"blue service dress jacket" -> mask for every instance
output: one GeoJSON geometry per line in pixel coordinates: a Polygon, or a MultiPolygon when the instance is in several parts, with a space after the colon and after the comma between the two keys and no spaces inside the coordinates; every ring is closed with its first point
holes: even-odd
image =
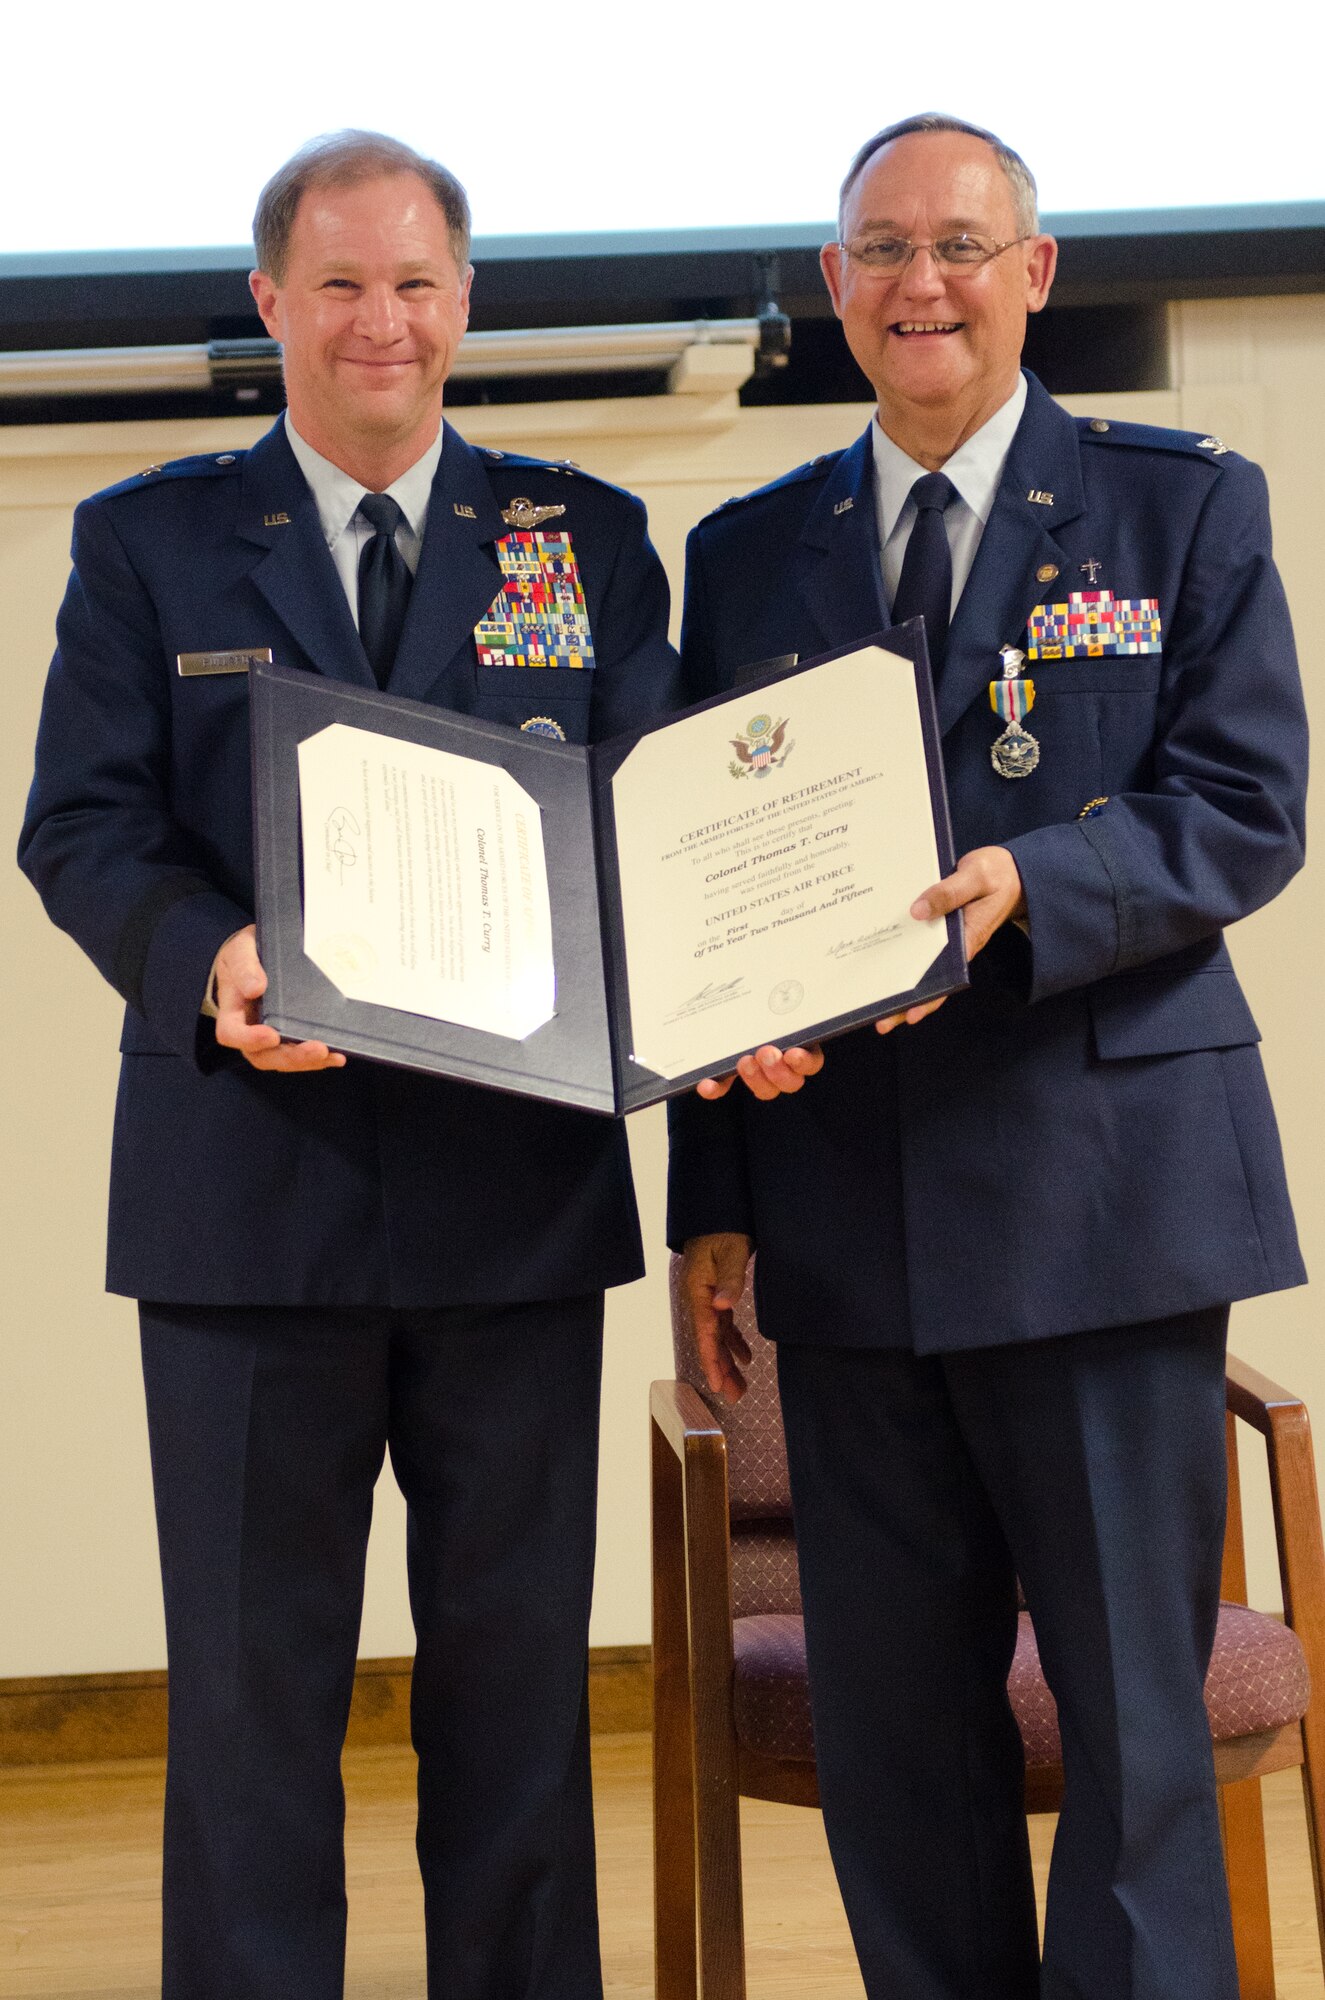
{"type": "MultiPolygon", "coordinates": [[[[56,922],[74,937],[127,1002],[112,1160],[108,1273],[110,1289],[161,1303],[429,1306],[570,1297],[635,1278],[643,1267],[624,1130],[620,1122],[351,1058],[344,1071],[266,1076],[219,1046],[199,1007],[216,950],[253,916],[247,676],[180,677],[176,654],[269,647],[275,662],[371,686],[374,680],[307,487],[279,422],[251,451],[211,454],[152,469],[87,500],[75,514],[72,575],[60,615],[19,859],[56,922]]],[[[518,726],[540,716],[580,744],[625,730],[676,704],[678,664],[666,640],[668,589],[638,500],[573,468],[470,446],[448,424],[390,692],[518,726]],[[583,583],[597,664],[590,670],[480,666],[472,633],[501,589],[502,510],[518,498],[562,508],[583,583]]]]}
{"type": "MultiPolygon", "coordinates": [[[[972,964],[972,986],[922,1023],[882,1038],[865,1028],[828,1044],[824,1070],[796,1095],[764,1105],[738,1085],[725,1100],[674,1104],[668,1239],[732,1229],[755,1237],[760,1328],[774,1338],[943,1352],[1145,1321],[1293,1285],[1304,1278],[1255,1027],[1221,930],[1269,900],[1302,865],[1307,731],[1288,612],[1272,558],[1265,482],[1259,469],[1210,438],[1126,423],[1072,419],[1030,378],[1027,402],[952,630],[937,699],[956,852],[999,843],[1014,854],[1025,886],[1029,934],[1007,924],[972,964]],[[1040,743],[1039,767],[1020,779],[1000,776],[989,752],[1003,725],[989,704],[1003,646],[1028,649],[1031,613],[1093,586],[1120,599],[1158,599],[1161,651],[1027,662],[1037,698],[1025,725],[1040,743]]],[[[689,540],[682,656],[689,700],[729,687],[743,664],[794,651],[804,659],[886,627],[868,435],[701,521],[689,540]]]]}

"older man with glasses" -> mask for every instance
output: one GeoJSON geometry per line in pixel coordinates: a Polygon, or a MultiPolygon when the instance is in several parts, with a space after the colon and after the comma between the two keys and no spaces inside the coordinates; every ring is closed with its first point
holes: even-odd
{"type": "Polygon", "coordinates": [[[730,686],[746,660],[826,651],[918,614],[928,631],[959,866],[912,906],[917,917],[964,911],[972,989],[817,1049],[759,1049],[675,1112],[671,1212],[712,1390],[738,1398],[744,1350],[730,1319],[753,1243],[760,1327],[777,1342],[802,1577],[816,1749],[828,1833],[870,2000],[1237,2000],[1203,1684],[1217,1616],[1224,1493],[1223,1366],[1229,1301],[1303,1280],[1257,1036],[1220,933],[1280,890],[1302,861],[1306,728],[1286,606],[1273,564],[1263,476],[1214,437],[1067,416],[1019,366],[1027,314],[1045,306],[1056,261],[1024,162],[989,132],[927,115],[885,129],[859,150],[843,189],[839,237],[821,256],[834,307],[879,403],[866,435],[702,521],[689,546],[683,656],[692,698],[730,686]],[[1066,1781],[1040,1961],[1023,1809],[1021,1745],[1006,1694],[1021,1578],[1060,1713],[1066,1781]]]}

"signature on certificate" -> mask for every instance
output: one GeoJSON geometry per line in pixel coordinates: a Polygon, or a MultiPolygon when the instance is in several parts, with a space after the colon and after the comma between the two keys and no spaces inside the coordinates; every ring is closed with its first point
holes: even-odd
{"type": "Polygon", "coordinates": [[[894,939],[902,934],[903,926],[900,920],[889,924],[878,926],[853,939],[838,941],[829,948],[828,955],[838,959],[875,948],[894,939]]]}
{"type": "Polygon", "coordinates": [[[720,1005],[744,997],[747,989],[745,979],[739,976],[733,980],[725,982],[710,982],[683,1002],[667,1017],[667,1025],[686,1019],[720,1005]]]}
{"type": "Polygon", "coordinates": [[[359,859],[358,843],[362,836],[362,829],[354,815],[348,808],[337,806],[326,820],[326,852],[329,871],[334,871],[339,885],[343,885],[346,871],[356,866],[359,859]]]}

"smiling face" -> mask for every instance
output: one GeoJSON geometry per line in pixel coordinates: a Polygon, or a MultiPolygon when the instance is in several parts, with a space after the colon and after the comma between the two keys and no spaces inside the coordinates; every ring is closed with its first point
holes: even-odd
{"type": "Polygon", "coordinates": [[[423,180],[403,172],[344,187],[311,187],[301,200],[291,232],[286,267],[280,284],[263,271],[251,274],[250,286],[266,329],[283,347],[287,401],[296,430],[321,454],[375,489],[389,483],[423,455],[438,434],[445,381],[467,325],[472,270],[456,268],[445,215],[423,180]]]}
{"type": "MultiPolygon", "coordinates": [[[[925,439],[932,448],[910,454],[927,463],[938,439],[940,461],[991,417],[1015,390],[1027,313],[1043,308],[1057,259],[1053,238],[1035,234],[974,269],[952,271],[938,267],[927,249],[918,251],[899,275],[869,272],[836,244],[825,246],[820,263],[853,356],[876,390],[883,427],[906,450],[910,439],[925,439]]],[[[969,135],[947,131],[907,135],[873,155],[847,196],[841,234],[846,245],[877,237],[895,237],[925,244],[966,233],[1002,243],[1020,236],[1012,187],[988,144],[969,135]]]]}

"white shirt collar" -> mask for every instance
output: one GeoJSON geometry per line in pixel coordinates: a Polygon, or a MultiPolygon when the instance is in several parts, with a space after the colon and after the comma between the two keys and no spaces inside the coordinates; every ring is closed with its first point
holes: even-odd
{"type": "MultiPolygon", "coordinates": [[[[1007,454],[1026,405],[1027,378],[1019,373],[1016,389],[1004,405],[946,461],[942,469],[973,514],[984,524],[993,506],[1007,454]]],[[[887,542],[897,524],[915,481],[929,470],[910,458],[883,430],[876,414],[871,425],[877,521],[880,544],[887,542]]]]}
{"type": "MultiPolygon", "coordinates": [[[[287,410],[284,417],[287,439],[314,496],[328,548],[334,549],[368,489],[319,453],[298,433],[287,410]]],[[[402,510],[413,538],[422,541],[431,489],[440,462],[444,433],[440,425],[435,441],[420,458],[386,489],[402,510]]]]}

